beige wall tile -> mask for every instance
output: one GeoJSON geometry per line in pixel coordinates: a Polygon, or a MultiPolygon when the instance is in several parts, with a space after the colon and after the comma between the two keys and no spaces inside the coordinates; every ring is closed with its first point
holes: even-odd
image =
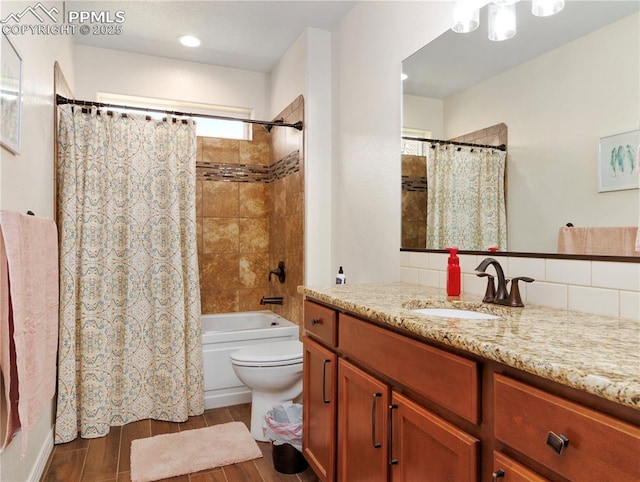
{"type": "Polygon", "coordinates": [[[235,182],[217,181],[203,181],[203,216],[208,217],[238,217],[239,211],[239,183],[235,182]]]}
{"type": "Polygon", "coordinates": [[[240,231],[238,219],[232,218],[203,218],[203,254],[220,253],[237,253],[239,245],[239,233],[240,231]]]}
{"type": "Polygon", "coordinates": [[[236,289],[240,286],[239,279],[239,255],[234,253],[227,254],[204,254],[202,258],[202,267],[203,289],[206,291],[229,289],[236,289]]]}
{"type": "Polygon", "coordinates": [[[265,218],[241,218],[239,221],[239,249],[240,253],[266,253],[269,249],[269,220],[265,218]]]}
{"type": "Polygon", "coordinates": [[[239,164],[239,141],[230,139],[222,139],[207,137],[202,137],[202,162],[207,163],[222,163],[239,164]]]}
{"type": "Polygon", "coordinates": [[[270,269],[269,264],[269,257],[268,253],[260,253],[256,254],[240,254],[239,259],[239,276],[240,286],[243,288],[259,288],[266,291],[268,287],[268,277],[270,269]]]}
{"type": "Polygon", "coordinates": [[[266,183],[239,183],[239,217],[268,217],[269,213],[269,209],[268,188],[266,183]]]}
{"type": "Polygon", "coordinates": [[[220,289],[222,290],[210,291],[201,291],[201,305],[202,313],[208,314],[236,312],[238,311],[239,301],[238,290],[234,289],[220,289]]]}
{"type": "Polygon", "coordinates": [[[241,142],[239,146],[239,164],[256,165],[266,166],[270,165],[270,148],[268,142],[257,142],[241,142]]]}
{"type": "Polygon", "coordinates": [[[267,296],[267,288],[261,288],[259,289],[238,289],[239,303],[239,311],[256,311],[260,310],[271,309],[271,305],[260,305],[260,300],[263,296],[267,296]]]}

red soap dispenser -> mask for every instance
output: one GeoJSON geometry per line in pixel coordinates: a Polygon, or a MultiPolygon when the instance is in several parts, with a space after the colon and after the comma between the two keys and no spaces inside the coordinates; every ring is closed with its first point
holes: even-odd
{"type": "Polygon", "coordinates": [[[446,248],[451,253],[448,259],[447,276],[447,296],[459,296],[461,291],[460,272],[459,259],[457,255],[458,248],[446,248]]]}

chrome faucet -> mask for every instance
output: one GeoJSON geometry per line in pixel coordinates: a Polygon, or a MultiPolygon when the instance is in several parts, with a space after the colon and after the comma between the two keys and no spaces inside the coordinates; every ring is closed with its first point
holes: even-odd
{"type": "Polygon", "coordinates": [[[492,258],[485,258],[476,269],[476,275],[480,277],[488,277],[488,282],[487,287],[483,301],[491,303],[515,307],[523,307],[524,305],[521,299],[518,283],[520,281],[532,283],[535,279],[528,277],[517,277],[510,280],[506,279],[502,268],[498,261],[492,258]],[[493,276],[485,272],[486,268],[490,265],[494,265],[499,283],[496,290],[493,276]],[[511,281],[511,292],[509,293],[507,289],[507,283],[511,281]]]}
{"type": "Polygon", "coordinates": [[[283,305],[283,297],[262,297],[260,301],[261,306],[262,305],[269,304],[283,305]]]}

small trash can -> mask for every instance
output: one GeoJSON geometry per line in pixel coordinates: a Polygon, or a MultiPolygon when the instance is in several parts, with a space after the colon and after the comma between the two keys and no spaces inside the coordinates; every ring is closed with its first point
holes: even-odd
{"type": "Polygon", "coordinates": [[[275,404],[266,412],[263,422],[263,429],[265,437],[272,441],[272,456],[275,470],[281,473],[292,474],[304,471],[309,466],[302,453],[302,404],[275,404]]]}

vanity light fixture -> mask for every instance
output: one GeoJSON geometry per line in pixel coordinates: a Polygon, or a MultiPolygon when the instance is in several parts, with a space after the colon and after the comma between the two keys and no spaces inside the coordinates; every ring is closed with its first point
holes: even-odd
{"type": "Polygon", "coordinates": [[[561,11],[564,7],[565,1],[563,0],[533,0],[532,5],[532,14],[536,16],[542,17],[551,16],[561,11]]]}
{"type": "MultiPolygon", "coordinates": [[[[490,0],[488,7],[488,39],[495,41],[501,41],[513,37],[516,33],[516,4],[518,0],[490,0]]],[[[477,29],[479,25],[479,10],[483,0],[455,0],[453,8],[453,21],[451,29],[458,33],[466,33],[477,29]]],[[[541,17],[550,16],[559,12],[564,8],[565,0],[532,0],[532,14],[541,17]]]]}
{"type": "Polygon", "coordinates": [[[494,41],[501,41],[506,40],[512,37],[516,34],[516,18],[515,1],[510,1],[494,0],[488,7],[488,39],[494,41]]]}
{"type": "Polygon", "coordinates": [[[192,35],[184,35],[177,38],[180,44],[187,47],[199,47],[201,44],[201,40],[198,38],[192,35]]]}
{"type": "Polygon", "coordinates": [[[479,13],[480,7],[477,1],[473,0],[456,0],[453,9],[453,21],[452,30],[458,33],[466,33],[471,32],[477,29],[479,25],[479,13]]]}

